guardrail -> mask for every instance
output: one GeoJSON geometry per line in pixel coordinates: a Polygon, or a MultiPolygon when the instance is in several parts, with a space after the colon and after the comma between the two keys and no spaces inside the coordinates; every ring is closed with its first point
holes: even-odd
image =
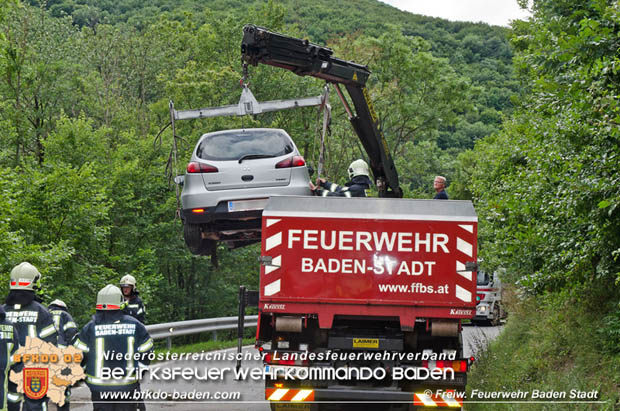
{"type": "MultiPolygon", "coordinates": [[[[153,339],[161,339],[166,338],[169,349],[171,346],[171,337],[195,334],[205,332],[213,332],[214,339],[216,339],[216,332],[220,330],[236,329],[238,325],[238,317],[235,316],[231,317],[225,317],[205,319],[191,320],[147,325],[146,328],[153,339]]],[[[256,327],[258,316],[256,315],[244,316],[244,327],[256,327]]]]}

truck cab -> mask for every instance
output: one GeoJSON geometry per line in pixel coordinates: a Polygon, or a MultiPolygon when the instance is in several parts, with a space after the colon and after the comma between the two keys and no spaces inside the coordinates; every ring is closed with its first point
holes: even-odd
{"type": "Polygon", "coordinates": [[[476,302],[477,300],[476,314],[472,321],[473,324],[486,323],[496,326],[500,324],[500,319],[504,317],[504,312],[502,302],[502,286],[499,273],[503,270],[500,268],[491,274],[487,271],[480,269],[477,273],[476,302]]]}

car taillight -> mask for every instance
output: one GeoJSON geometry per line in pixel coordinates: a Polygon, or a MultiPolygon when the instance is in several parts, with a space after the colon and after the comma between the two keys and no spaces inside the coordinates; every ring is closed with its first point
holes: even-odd
{"type": "Polygon", "coordinates": [[[285,168],[296,167],[305,166],[306,164],[304,158],[301,156],[294,156],[289,158],[288,158],[279,162],[275,165],[275,168],[285,168]]]}
{"type": "Polygon", "coordinates": [[[215,167],[214,166],[202,163],[194,162],[190,162],[187,166],[187,173],[212,173],[220,171],[215,167]]]}

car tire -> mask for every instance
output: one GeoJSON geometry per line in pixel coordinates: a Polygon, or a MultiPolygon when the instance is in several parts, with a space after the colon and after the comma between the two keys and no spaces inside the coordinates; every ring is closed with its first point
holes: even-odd
{"type": "Polygon", "coordinates": [[[216,247],[216,240],[207,240],[202,238],[202,231],[200,225],[187,223],[184,226],[184,238],[186,245],[192,254],[197,255],[211,255],[216,247]]]}

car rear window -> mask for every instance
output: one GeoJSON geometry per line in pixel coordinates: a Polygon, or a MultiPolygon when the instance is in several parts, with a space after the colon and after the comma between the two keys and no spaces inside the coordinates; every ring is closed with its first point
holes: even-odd
{"type": "Polygon", "coordinates": [[[200,158],[206,160],[224,161],[229,160],[237,160],[247,155],[260,155],[277,157],[294,152],[294,147],[289,137],[283,132],[276,130],[247,130],[243,131],[233,131],[220,133],[212,135],[203,139],[196,150],[196,155],[200,158]]]}

